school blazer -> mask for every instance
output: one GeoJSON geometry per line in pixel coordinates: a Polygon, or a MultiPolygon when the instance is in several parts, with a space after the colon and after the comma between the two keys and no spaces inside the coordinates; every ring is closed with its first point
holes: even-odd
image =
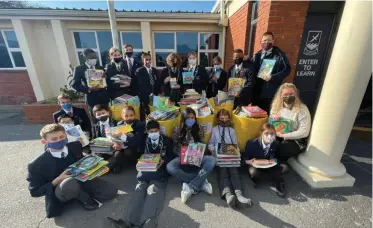
{"type": "MultiPolygon", "coordinates": [[[[100,122],[98,121],[97,123],[93,125],[92,130],[92,138],[94,139],[99,137],[103,137],[101,133],[100,122]]],[[[110,127],[116,127],[118,123],[118,122],[110,118],[109,123],[110,127]]]]}
{"type": "MultiPolygon", "coordinates": [[[[131,76],[133,78],[135,74],[136,70],[142,66],[142,63],[138,61],[134,58],[133,65],[131,71],[130,73],[129,71],[129,76],[131,76]]],[[[125,57],[124,59],[123,57],[123,61],[124,63],[127,67],[128,70],[128,62],[125,57]]]]}
{"type": "Polygon", "coordinates": [[[111,99],[115,99],[115,98],[123,95],[124,94],[131,94],[131,87],[122,88],[121,89],[120,84],[113,83],[115,82],[110,78],[118,74],[120,74],[130,76],[129,70],[127,64],[123,59],[120,63],[120,70],[118,70],[115,63],[113,62],[107,65],[107,69],[106,73],[108,80],[107,79],[108,85],[108,90],[111,99]]]}
{"type": "MultiPolygon", "coordinates": [[[[91,123],[89,118],[85,110],[85,109],[72,106],[73,112],[73,116],[72,116],[74,123],[74,125],[80,125],[83,131],[90,132],[91,132],[91,123]]],[[[53,118],[55,123],[58,123],[58,118],[62,115],[66,114],[66,113],[62,108],[60,111],[53,113],[53,118]]]]}
{"type": "MultiPolygon", "coordinates": [[[[145,145],[144,146],[145,136],[145,123],[139,120],[135,120],[132,124],[133,131],[131,136],[128,136],[127,139],[126,143],[124,143],[124,145],[136,150],[140,153],[141,152],[143,152],[145,145]]],[[[118,126],[125,124],[122,120],[121,122],[118,123],[118,126]]]]}
{"type": "MultiPolygon", "coordinates": [[[[88,90],[87,81],[85,76],[85,72],[88,68],[85,64],[80,66],[75,67],[72,81],[71,82],[71,87],[73,88],[77,91],[85,94],[85,99],[87,104],[92,107],[97,104],[108,104],[110,100],[110,97],[108,92],[107,89],[103,89],[94,93],[93,91],[89,93],[88,90]]],[[[96,69],[99,69],[104,70],[101,66],[96,66],[96,69]]],[[[107,82],[109,81],[106,78],[107,82]]]]}
{"type": "Polygon", "coordinates": [[[158,78],[156,69],[153,66],[151,69],[151,76],[154,80],[154,84],[153,87],[150,83],[150,76],[146,67],[142,66],[142,67],[138,68],[135,74],[133,82],[133,87],[134,93],[138,96],[139,96],[141,102],[148,103],[149,101],[149,95],[153,93],[154,95],[158,95],[160,90],[161,84],[161,80],[158,78]]]}
{"type": "MultiPolygon", "coordinates": [[[[198,65],[197,65],[194,72],[194,78],[192,86],[191,84],[189,84],[183,85],[183,95],[187,89],[192,89],[192,88],[199,93],[203,92],[202,91],[202,90],[206,90],[209,79],[208,73],[207,72],[204,66],[198,65]]],[[[182,79],[181,80],[182,82],[182,79]]]]}
{"type": "MultiPolygon", "coordinates": [[[[214,82],[209,82],[207,87],[207,96],[208,98],[215,97],[218,93],[219,90],[223,91],[227,83],[227,73],[226,71],[222,69],[218,80],[214,82]]],[[[214,75],[214,71],[213,68],[209,74],[209,81],[212,80],[211,79],[214,75]]]]}
{"type": "MultiPolygon", "coordinates": [[[[241,72],[239,76],[240,78],[244,78],[246,81],[244,87],[241,92],[239,96],[240,101],[241,99],[241,104],[244,106],[249,105],[253,100],[253,89],[256,81],[255,76],[256,76],[254,64],[250,61],[244,61],[242,65],[242,67],[241,72]]],[[[232,71],[235,71],[235,65],[232,65],[229,69],[227,73],[228,73],[228,80],[230,79],[232,75],[232,71]]]]}
{"type": "MultiPolygon", "coordinates": [[[[28,165],[28,171],[27,180],[29,184],[28,188],[32,197],[38,197],[45,196],[45,201],[46,217],[51,218],[59,216],[62,212],[65,205],[57,199],[55,195],[55,188],[52,184],[52,181],[57,177],[52,175],[55,172],[48,172],[54,169],[54,165],[55,161],[53,157],[49,152],[46,151],[43,153],[28,165]]],[[[73,153],[74,156],[76,161],[83,157],[82,151],[82,147],[80,142],[71,142],[66,145],[68,149],[69,153],[73,153]]]]}
{"type": "Polygon", "coordinates": [[[257,159],[273,159],[275,156],[276,151],[279,145],[279,143],[276,139],[271,145],[268,153],[265,157],[261,136],[257,138],[252,140],[248,140],[246,144],[244,155],[245,156],[243,156],[245,160],[249,160],[254,158],[257,159]]]}

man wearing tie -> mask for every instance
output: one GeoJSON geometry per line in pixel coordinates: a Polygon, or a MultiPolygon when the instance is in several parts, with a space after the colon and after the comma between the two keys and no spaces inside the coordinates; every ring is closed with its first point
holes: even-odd
{"type": "Polygon", "coordinates": [[[151,57],[150,53],[144,53],[142,56],[143,63],[144,65],[136,70],[135,75],[131,82],[134,94],[135,95],[139,96],[140,101],[141,105],[141,111],[140,116],[141,120],[145,120],[145,113],[149,115],[149,102],[150,98],[149,98],[151,94],[158,95],[161,86],[161,82],[158,78],[156,69],[151,65],[151,57]]]}
{"type": "Polygon", "coordinates": [[[133,78],[137,69],[140,67],[141,67],[141,63],[134,59],[133,54],[133,46],[129,44],[125,44],[123,47],[123,49],[125,53],[125,59],[124,59],[127,65],[128,69],[128,75],[133,78]]]}

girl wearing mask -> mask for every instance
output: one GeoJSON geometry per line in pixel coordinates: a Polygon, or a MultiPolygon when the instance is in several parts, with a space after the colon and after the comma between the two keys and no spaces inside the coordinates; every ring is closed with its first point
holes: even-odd
{"type": "Polygon", "coordinates": [[[182,94],[183,92],[184,94],[187,89],[195,89],[196,92],[201,93],[202,93],[202,90],[206,90],[209,79],[207,72],[204,66],[198,65],[198,56],[196,52],[192,52],[188,54],[188,65],[187,69],[189,72],[193,72],[194,78],[192,84],[184,84],[182,94]]]}
{"type": "Polygon", "coordinates": [[[213,58],[213,62],[214,68],[210,71],[209,81],[207,89],[207,98],[215,97],[218,93],[218,90],[222,90],[225,88],[227,81],[227,73],[223,68],[222,61],[221,57],[217,56],[213,58]]]}
{"type": "Polygon", "coordinates": [[[182,77],[183,69],[181,66],[181,60],[180,56],[176,53],[172,53],[167,56],[166,60],[167,64],[167,67],[162,70],[161,75],[161,80],[164,84],[164,90],[165,96],[170,97],[170,100],[176,103],[180,100],[181,96],[181,91],[183,91],[183,86],[182,77]]]}
{"type": "MultiPolygon", "coordinates": [[[[221,195],[222,199],[225,199],[230,208],[236,207],[237,200],[241,205],[248,206],[252,205],[251,199],[245,198],[242,194],[242,188],[239,171],[237,167],[219,167],[219,183],[221,195]]],[[[220,148],[224,148],[227,144],[232,144],[237,146],[237,139],[235,131],[230,125],[230,115],[228,111],[222,108],[216,115],[217,121],[217,125],[212,130],[212,135],[208,147],[210,151],[214,154],[216,153],[215,148],[217,144],[221,144],[220,148]]]]}
{"type": "Polygon", "coordinates": [[[281,197],[286,197],[285,181],[280,177],[281,171],[281,167],[277,164],[275,166],[268,168],[256,168],[253,166],[253,162],[263,164],[270,164],[277,163],[277,160],[275,157],[276,151],[278,147],[278,141],[276,141],[276,132],[274,126],[268,123],[262,125],[261,130],[261,135],[257,138],[253,140],[249,140],[246,144],[244,156],[244,160],[248,167],[249,174],[251,178],[254,183],[254,187],[256,187],[260,179],[269,179],[275,182],[275,192],[281,197]]]}
{"type": "Polygon", "coordinates": [[[211,184],[207,181],[207,177],[212,171],[216,164],[216,160],[213,156],[205,155],[202,160],[201,166],[200,167],[188,165],[182,165],[180,161],[180,157],[181,149],[187,147],[191,143],[202,142],[203,136],[203,132],[200,128],[196,121],[196,114],[194,110],[190,108],[186,108],[185,112],[183,115],[181,126],[175,128],[173,134],[174,148],[174,152],[178,157],[174,159],[167,164],[167,171],[173,176],[183,182],[183,185],[181,193],[181,199],[182,203],[186,203],[186,202],[192,195],[197,193],[202,190],[211,195],[212,193],[212,188],[211,184]]]}
{"type": "MultiPolygon", "coordinates": [[[[301,101],[299,97],[299,93],[295,85],[291,83],[283,83],[278,90],[272,102],[270,114],[271,120],[277,121],[283,119],[291,120],[292,124],[291,132],[287,133],[276,132],[276,136],[278,137],[281,142],[279,148],[279,149],[276,153],[276,157],[278,157],[281,162],[286,162],[290,157],[298,155],[305,150],[306,146],[306,139],[309,135],[311,126],[311,116],[309,111],[306,105],[301,101]]],[[[285,172],[288,168],[284,164],[285,172]]]]}
{"type": "Polygon", "coordinates": [[[124,75],[129,76],[128,72],[128,68],[123,59],[119,49],[117,48],[112,47],[109,52],[109,54],[111,62],[108,64],[106,73],[108,78],[108,89],[111,99],[114,99],[125,94],[130,94],[130,83],[119,84],[114,82],[111,78],[112,77],[118,74],[120,75],[124,75]]]}

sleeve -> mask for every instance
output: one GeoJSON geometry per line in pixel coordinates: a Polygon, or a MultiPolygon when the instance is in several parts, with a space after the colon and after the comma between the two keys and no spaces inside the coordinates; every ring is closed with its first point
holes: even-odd
{"type": "Polygon", "coordinates": [[[284,53],[281,53],[280,56],[279,60],[280,70],[276,73],[271,75],[271,80],[273,80],[278,83],[282,83],[283,80],[289,75],[291,71],[291,67],[289,62],[288,59],[284,53]]]}
{"type": "Polygon", "coordinates": [[[203,129],[202,130],[200,126],[199,128],[199,132],[200,140],[203,141],[204,137],[205,134],[203,133],[205,133],[203,129]]]}
{"type": "Polygon", "coordinates": [[[181,129],[180,127],[175,127],[172,133],[172,139],[175,144],[177,144],[179,140],[181,129]]]}
{"type": "Polygon", "coordinates": [[[234,129],[235,128],[230,128],[232,140],[232,144],[234,144],[238,145],[238,142],[236,133],[234,129]]]}
{"type": "Polygon", "coordinates": [[[28,170],[27,181],[29,182],[29,186],[28,186],[30,193],[32,197],[42,197],[40,196],[50,195],[54,194],[54,188],[52,184],[52,181],[47,181],[38,173],[32,169],[31,165],[28,166],[28,170]]]}
{"type": "Polygon", "coordinates": [[[57,113],[53,113],[53,115],[54,123],[58,123],[58,120],[57,113]]]}
{"type": "Polygon", "coordinates": [[[98,132],[96,132],[96,126],[98,125],[94,124],[93,124],[91,129],[93,130],[91,130],[92,134],[92,139],[94,139],[98,137],[98,132]]]}
{"type": "Polygon", "coordinates": [[[221,91],[226,87],[227,81],[227,72],[223,70],[221,73],[220,77],[218,81],[218,90],[222,90],[221,91]]]}
{"type": "Polygon", "coordinates": [[[173,143],[171,139],[169,138],[167,138],[167,143],[166,154],[164,158],[165,164],[167,164],[175,158],[175,154],[173,152],[173,143]]]}
{"type": "Polygon", "coordinates": [[[85,94],[88,94],[88,88],[87,86],[82,84],[82,79],[84,76],[84,71],[80,70],[80,69],[79,65],[78,67],[75,67],[72,81],[71,82],[71,87],[75,89],[76,91],[81,92],[85,94]]]}
{"type": "Polygon", "coordinates": [[[243,155],[244,155],[243,158],[244,156],[244,161],[249,160],[255,157],[253,156],[252,152],[254,148],[254,142],[252,140],[248,140],[245,147],[245,151],[243,155]]]}
{"type": "Polygon", "coordinates": [[[133,95],[138,96],[139,96],[139,85],[140,87],[138,78],[140,75],[140,71],[138,68],[135,73],[134,77],[132,77],[131,82],[131,86],[130,84],[131,90],[133,95]]]}
{"type": "Polygon", "coordinates": [[[249,67],[248,65],[249,71],[247,72],[245,86],[243,87],[249,88],[247,87],[252,88],[253,88],[255,83],[255,69],[254,64],[250,63],[249,62],[249,67]]]}
{"type": "Polygon", "coordinates": [[[209,77],[207,72],[205,68],[206,67],[200,66],[200,82],[199,82],[202,89],[202,90],[206,90],[204,89],[206,88],[209,81],[209,77]]]}
{"type": "Polygon", "coordinates": [[[154,70],[152,71],[156,73],[155,74],[156,80],[154,85],[153,94],[157,96],[160,93],[162,84],[163,84],[162,81],[158,75],[158,73],[156,69],[156,68],[151,69],[154,70]]]}
{"type": "Polygon", "coordinates": [[[289,133],[284,134],[284,140],[294,140],[308,137],[310,131],[311,125],[311,118],[310,113],[307,107],[305,105],[299,112],[297,121],[299,122],[299,126],[297,130],[289,133]]]}
{"type": "Polygon", "coordinates": [[[127,141],[126,139],[125,145],[129,147],[137,147],[141,146],[144,142],[145,129],[145,125],[142,122],[138,121],[135,132],[136,133],[132,136],[127,136],[127,141]]]}
{"type": "Polygon", "coordinates": [[[118,89],[120,88],[120,84],[116,83],[115,84],[113,80],[111,80],[112,77],[116,75],[116,73],[114,68],[110,63],[107,68],[106,74],[107,76],[107,81],[108,89],[118,89]]]}
{"type": "Polygon", "coordinates": [[[82,126],[83,124],[82,129],[89,132],[91,137],[92,134],[91,129],[91,122],[88,116],[86,111],[85,110],[84,108],[82,111],[82,122],[83,120],[82,126]]]}
{"type": "Polygon", "coordinates": [[[178,78],[178,82],[177,80],[178,85],[180,85],[180,91],[183,95],[185,91],[184,90],[184,86],[183,82],[182,75],[184,71],[182,67],[180,67],[179,70],[179,74],[180,74],[178,78]]]}

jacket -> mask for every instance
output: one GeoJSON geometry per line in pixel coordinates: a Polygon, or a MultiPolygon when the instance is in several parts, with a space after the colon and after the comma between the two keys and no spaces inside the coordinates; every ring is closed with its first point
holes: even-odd
{"type": "MultiPolygon", "coordinates": [[[[253,102],[253,89],[256,81],[255,79],[256,73],[254,65],[251,61],[244,61],[242,64],[242,68],[240,72],[239,77],[246,79],[246,81],[243,89],[242,89],[240,94],[238,98],[240,101],[241,105],[246,106],[253,102]]],[[[228,73],[228,81],[232,76],[232,71],[235,71],[235,65],[233,65],[229,68],[228,73]]]]}
{"type": "MultiPolygon", "coordinates": [[[[92,130],[92,139],[98,138],[99,137],[103,137],[101,133],[101,128],[99,120],[97,123],[93,125],[92,130]]],[[[118,122],[110,118],[109,123],[110,127],[116,127],[118,124],[118,122]]]]}
{"type": "Polygon", "coordinates": [[[150,76],[148,71],[146,67],[142,66],[143,67],[138,68],[135,74],[132,87],[135,95],[139,96],[141,102],[143,102],[146,104],[150,103],[149,102],[149,98],[150,94],[158,95],[160,90],[161,84],[161,80],[158,78],[156,69],[153,66],[151,69],[151,76],[154,80],[154,84],[153,87],[150,83],[150,76]]]}
{"type": "MultiPolygon", "coordinates": [[[[80,125],[83,131],[88,132],[91,134],[91,122],[85,110],[86,109],[75,107],[73,105],[72,109],[73,111],[72,116],[74,123],[74,125],[80,125]]],[[[58,123],[58,118],[62,115],[66,114],[66,113],[62,108],[60,111],[53,113],[53,118],[55,123],[58,123]]]]}
{"type": "Polygon", "coordinates": [[[215,97],[218,93],[218,89],[222,91],[225,87],[227,83],[227,73],[226,71],[222,69],[220,73],[219,79],[217,81],[213,82],[211,80],[212,77],[215,76],[215,72],[213,68],[209,73],[209,80],[210,80],[208,84],[206,94],[207,94],[207,98],[215,97]]]}
{"type": "MultiPolygon", "coordinates": [[[[32,197],[38,197],[45,196],[45,201],[46,217],[51,218],[59,216],[62,212],[65,204],[61,202],[56,198],[55,193],[55,188],[52,184],[52,181],[58,176],[54,176],[53,174],[55,159],[48,151],[46,151],[40,155],[28,165],[28,171],[27,180],[29,184],[28,188],[32,197]]],[[[69,153],[73,153],[76,161],[82,158],[82,148],[80,142],[71,142],[66,145],[69,153]]]]}
{"type": "Polygon", "coordinates": [[[264,151],[261,137],[259,137],[252,140],[248,140],[246,144],[244,155],[244,157],[243,155],[245,161],[248,160],[255,158],[256,159],[275,159],[275,154],[277,149],[279,145],[279,142],[276,140],[271,144],[267,155],[265,155],[265,151],[264,151]]]}
{"type": "MultiPolygon", "coordinates": [[[[133,58],[133,64],[131,69],[132,70],[128,72],[130,77],[132,77],[133,78],[135,74],[136,70],[142,66],[142,63],[136,60],[136,59],[133,55],[134,60],[133,58]]],[[[127,67],[128,70],[128,62],[125,56],[124,55],[123,61],[124,63],[127,67]]]]}
{"type": "MultiPolygon", "coordinates": [[[[184,94],[185,93],[187,89],[195,89],[195,91],[201,94],[202,90],[206,90],[209,79],[208,73],[207,72],[204,66],[198,65],[195,67],[194,74],[194,79],[192,84],[187,84],[183,85],[183,90],[181,90],[182,94],[184,94]]],[[[181,77],[181,81],[182,83],[182,79],[181,77]]]]}
{"type": "MultiPolygon", "coordinates": [[[[145,134],[145,123],[139,120],[134,120],[134,121],[131,126],[132,126],[133,131],[132,134],[131,134],[127,136],[127,141],[123,144],[137,151],[138,153],[143,152],[145,145],[144,146],[145,134]]],[[[117,126],[123,125],[125,124],[124,121],[120,121],[122,122],[118,122],[117,126]]]]}
{"type": "Polygon", "coordinates": [[[164,91],[165,95],[165,96],[170,97],[170,100],[174,102],[178,102],[180,100],[182,91],[184,91],[182,78],[183,68],[179,68],[174,72],[172,71],[170,67],[167,67],[163,69],[161,73],[161,84],[163,84],[164,84],[164,91]],[[180,85],[180,89],[171,89],[170,85],[170,81],[165,84],[164,83],[164,81],[167,77],[176,78],[178,85],[180,85]]]}
{"type": "Polygon", "coordinates": [[[260,78],[256,77],[256,84],[254,92],[256,98],[273,98],[277,90],[280,86],[283,80],[289,75],[291,71],[291,67],[287,58],[284,52],[277,46],[273,46],[271,53],[267,55],[261,60],[262,50],[258,51],[253,58],[253,60],[255,67],[255,71],[258,73],[262,63],[263,59],[272,59],[276,60],[274,67],[271,74],[271,80],[267,82],[260,78]]]}
{"type": "MultiPolygon", "coordinates": [[[[108,104],[110,101],[110,97],[108,92],[106,88],[103,89],[99,91],[95,91],[89,92],[88,90],[87,81],[85,75],[85,73],[88,68],[85,64],[80,66],[75,67],[72,81],[71,82],[71,87],[75,89],[77,91],[85,94],[85,99],[87,104],[91,107],[92,107],[97,104],[108,104]]],[[[96,69],[100,69],[103,70],[103,68],[97,65],[96,69]]],[[[107,82],[109,81],[106,78],[107,82]]]]}
{"type": "Polygon", "coordinates": [[[116,64],[113,62],[107,65],[107,69],[106,73],[108,80],[107,79],[108,85],[108,89],[110,96],[111,99],[115,99],[115,98],[123,95],[124,94],[131,94],[131,87],[128,87],[124,88],[120,87],[120,84],[114,83],[114,81],[110,78],[118,74],[127,75],[125,76],[130,76],[129,70],[127,64],[123,59],[120,63],[120,70],[118,70],[116,64]]]}

